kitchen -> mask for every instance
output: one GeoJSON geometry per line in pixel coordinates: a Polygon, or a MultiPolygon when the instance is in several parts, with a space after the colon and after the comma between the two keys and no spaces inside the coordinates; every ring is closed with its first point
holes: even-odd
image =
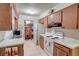
{"type": "MultiPolygon", "coordinates": [[[[24,54],[25,52],[29,54],[31,52],[29,52],[25,49],[25,44],[26,46],[25,42],[28,42],[26,43],[31,44],[32,42],[36,45],[34,46],[40,46],[38,47],[42,50],[39,51],[42,51],[48,56],[79,56],[79,35],[78,37],[79,33],[79,18],[78,20],[79,13],[78,15],[79,4],[77,3],[15,3],[17,4],[13,3],[3,3],[1,4],[0,2],[0,7],[1,7],[0,9],[2,13],[0,15],[1,19],[0,20],[0,36],[1,40],[0,45],[0,53],[1,51],[0,55],[3,56],[18,56],[16,55],[20,56],[24,56],[24,54]],[[26,28],[26,26],[25,22],[31,25],[30,28],[26,28]],[[6,52],[7,50],[11,50],[11,52],[6,52]],[[27,43],[30,41],[31,41],[31,43],[27,43]],[[4,10],[5,12],[5,13],[3,12],[4,10]],[[15,53],[13,52],[14,50],[15,52],[15,53]],[[28,31],[28,35],[27,33],[28,31]],[[26,22],[27,21],[29,22],[26,22]]],[[[34,53],[37,53],[38,51],[39,50],[36,50],[37,52],[34,51],[34,53]]],[[[31,49],[29,48],[28,48],[29,51],[31,49]]],[[[38,56],[40,56],[39,54],[38,56]]],[[[27,45],[26,47],[27,48],[27,45]]],[[[40,53],[41,55],[41,52],[40,53]]]]}

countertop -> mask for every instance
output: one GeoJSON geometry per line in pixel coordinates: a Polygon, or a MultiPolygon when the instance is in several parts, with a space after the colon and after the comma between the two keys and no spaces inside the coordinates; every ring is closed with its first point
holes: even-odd
{"type": "MultiPolygon", "coordinates": [[[[62,39],[51,39],[52,44],[54,42],[55,42],[65,46],[69,48],[73,49],[77,47],[79,47],[79,40],[78,39],[74,39],[69,37],[65,37],[62,39]]],[[[45,34],[41,34],[42,36],[46,38],[46,35],[45,34]]]]}
{"type": "Polygon", "coordinates": [[[24,43],[24,39],[22,38],[17,38],[13,39],[6,39],[1,42],[0,43],[0,49],[2,47],[6,47],[16,45],[23,44],[24,43]]]}
{"type": "Polygon", "coordinates": [[[73,49],[79,47],[79,40],[67,37],[64,37],[64,39],[55,39],[54,42],[56,42],[69,48],[73,49]]]}

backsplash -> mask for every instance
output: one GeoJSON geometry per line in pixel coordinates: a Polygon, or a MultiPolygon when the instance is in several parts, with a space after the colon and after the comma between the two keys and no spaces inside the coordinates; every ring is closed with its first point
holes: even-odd
{"type": "Polygon", "coordinates": [[[79,39],[79,29],[63,29],[60,27],[54,27],[49,29],[48,28],[48,32],[51,32],[52,30],[64,32],[64,36],[73,38],[78,39],[79,39]]]}
{"type": "Polygon", "coordinates": [[[4,38],[5,32],[4,31],[0,31],[0,40],[1,42],[4,38]]]}

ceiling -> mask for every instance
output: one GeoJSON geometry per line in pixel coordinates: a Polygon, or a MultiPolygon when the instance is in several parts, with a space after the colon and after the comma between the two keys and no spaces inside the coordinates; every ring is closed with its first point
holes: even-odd
{"type": "Polygon", "coordinates": [[[17,3],[16,5],[17,7],[20,11],[21,15],[26,15],[34,17],[38,17],[44,12],[49,9],[50,9],[59,3],[17,3]]]}

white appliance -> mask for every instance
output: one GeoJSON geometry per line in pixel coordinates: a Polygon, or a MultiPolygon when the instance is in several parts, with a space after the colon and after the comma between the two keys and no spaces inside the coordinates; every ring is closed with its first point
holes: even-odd
{"type": "Polygon", "coordinates": [[[38,43],[40,38],[40,34],[44,33],[45,30],[44,25],[43,25],[39,23],[35,23],[33,24],[34,34],[34,40],[36,45],[38,43]]]}
{"type": "Polygon", "coordinates": [[[47,52],[47,53],[51,55],[52,53],[53,55],[53,44],[54,40],[61,39],[63,38],[63,33],[58,31],[59,32],[54,33],[56,32],[52,32],[49,34],[48,32],[47,35],[45,38],[45,44],[44,42],[45,49],[47,52]],[[51,35],[52,35],[52,36],[51,37],[51,35]]]}
{"type": "Polygon", "coordinates": [[[44,45],[45,47],[44,48],[48,55],[52,55],[53,53],[53,40],[50,38],[46,37],[44,43],[45,41],[44,45]]]}

